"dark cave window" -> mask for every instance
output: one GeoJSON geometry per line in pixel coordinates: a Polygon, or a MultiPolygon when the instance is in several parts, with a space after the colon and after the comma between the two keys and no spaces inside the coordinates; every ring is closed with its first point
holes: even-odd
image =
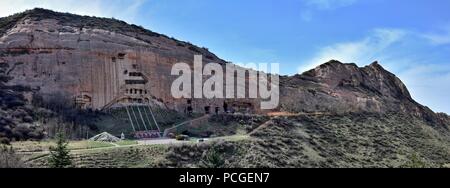
{"type": "Polygon", "coordinates": [[[142,76],[142,73],[138,72],[131,72],[130,71],[129,76],[135,77],[139,77],[142,76]]]}
{"type": "Polygon", "coordinates": [[[124,59],[126,54],[124,53],[119,53],[118,56],[119,59],[124,59]]]}
{"type": "Polygon", "coordinates": [[[205,114],[210,114],[210,111],[211,107],[209,106],[205,106],[204,110],[205,108],[205,114]]]}
{"type": "Polygon", "coordinates": [[[135,85],[142,84],[146,84],[146,81],[144,80],[125,80],[125,83],[128,85],[135,85]]]}

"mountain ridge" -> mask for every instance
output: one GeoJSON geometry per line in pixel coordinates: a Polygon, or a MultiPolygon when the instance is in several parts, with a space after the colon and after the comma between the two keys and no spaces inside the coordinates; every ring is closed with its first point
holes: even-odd
{"type": "MultiPolygon", "coordinates": [[[[96,63],[91,66],[96,66],[100,63],[106,63],[105,58],[113,61],[123,55],[129,55],[128,61],[146,61],[142,58],[155,58],[142,63],[143,70],[149,70],[144,74],[152,74],[157,75],[151,80],[161,80],[165,73],[170,74],[170,64],[180,61],[189,61],[194,54],[201,54],[205,56],[204,60],[221,64],[228,63],[206,49],[159,34],[139,26],[127,24],[126,22],[114,19],[83,16],[67,13],[61,13],[45,9],[37,8],[0,19],[0,46],[2,61],[12,64],[22,61],[37,64],[46,59],[59,65],[47,64],[48,70],[41,72],[35,70],[34,65],[28,68],[22,68],[22,74],[16,70],[11,72],[17,79],[12,83],[23,84],[35,83],[34,87],[40,87],[49,94],[55,91],[42,84],[45,76],[51,78],[59,84],[61,88],[70,88],[70,95],[83,92],[96,93],[100,92],[90,88],[102,83],[91,83],[87,80],[81,81],[80,86],[73,86],[77,79],[67,80],[62,75],[76,78],[85,73],[71,73],[68,68],[61,69],[59,64],[71,65],[74,70],[79,68],[79,72],[86,72],[90,70],[80,68],[81,63],[77,58],[96,63]],[[66,70],[69,74],[59,73],[66,70]],[[91,53],[85,55],[85,51],[91,53]]],[[[398,77],[386,70],[377,62],[364,67],[358,67],[355,63],[345,64],[335,60],[331,60],[315,68],[298,75],[281,77],[281,106],[278,110],[301,112],[325,112],[342,113],[355,112],[384,113],[390,111],[399,111],[416,115],[435,122],[445,117],[440,117],[430,109],[413,100],[407,88],[398,77]]],[[[164,91],[170,91],[167,86],[172,78],[168,78],[155,85],[152,93],[158,93],[155,97],[164,101],[174,102],[164,91]]],[[[103,101],[98,106],[108,103],[114,96],[104,93],[94,99],[103,101]]],[[[105,72],[101,76],[109,78],[112,73],[104,68],[98,66],[97,71],[105,72]]],[[[98,75],[84,75],[100,80],[106,78],[97,78],[98,75]]],[[[105,91],[118,86],[110,85],[105,91]]],[[[175,100],[175,108],[179,104],[175,100]]],[[[221,106],[220,101],[216,105],[221,106]]]]}
{"type": "MultiPolygon", "coordinates": [[[[410,167],[441,167],[450,165],[450,117],[445,113],[436,113],[415,101],[401,80],[376,62],[364,67],[332,60],[301,74],[280,77],[280,106],[270,112],[258,111],[260,99],[213,100],[207,99],[175,99],[170,94],[170,87],[176,76],[170,76],[172,67],[177,62],[191,62],[194,56],[200,54],[204,56],[203,63],[217,62],[223,66],[228,63],[207,50],[114,19],[81,16],[42,9],[34,9],[27,12],[0,19],[0,142],[22,145],[21,140],[39,140],[52,138],[56,132],[64,131],[73,139],[85,139],[85,132],[100,133],[106,131],[119,135],[123,133],[132,136],[136,131],[128,118],[120,119],[114,116],[120,114],[120,107],[110,111],[102,109],[111,104],[133,105],[143,101],[163,113],[168,109],[178,116],[165,115],[166,127],[177,123],[171,119],[184,119],[180,116],[189,114],[189,108],[195,114],[207,114],[219,109],[218,114],[204,117],[212,117],[176,130],[173,134],[184,134],[194,137],[211,137],[210,142],[152,146],[148,145],[91,150],[84,152],[79,150],[73,154],[75,167],[212,167],[276,167],[381,167],[385,168],[410,167]],[[225,104],[237,113],[225,113],[225,104]]],[[[48,161],[45,156],[31,159],[24,156],[30,167],[48,167],[48,161]]],[[[37,151],[35,147],[23,148],[31,153],[37,151]]]]}
{"type": "MultiPolygon", "coordinates": [[[[112,31],[132,37],[135,37],[146,42],[151,43],[151,40],[146,40],[146,38],[141,38],[137,35],[144,35],[154,37],[160,37],[176,41],[178,46],[186,46],[190,50],[205,56],[213,56],[213,58],[219,58],[205,48],[197,46],[189,42],[183,41],[177,39],[163,34],[157,33],[143,27],[113,18],[109,18],[90,16],[81,16],[76,14],[59,12],[42,8],[36,8],[5,17],[0,18],[0,37],[6,34],[6,32],[14,27],[19,22],[28,19],[39,21],[47,19],[52,19],[57,20],[59,24],[81,28],[102,29],[112,31]]],[[[226,62],[223,59],[218,59],[222,62],[226,62]]]]}

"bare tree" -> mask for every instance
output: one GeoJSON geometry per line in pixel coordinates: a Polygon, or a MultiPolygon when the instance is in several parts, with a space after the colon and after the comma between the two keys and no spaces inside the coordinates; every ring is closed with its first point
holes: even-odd
{"type": "Polygon", "coordinates": [[[15,152],[11,146],[1,145],[0,148],[0,168],[22,168],[25,166],[21,159],[15,152]]]}

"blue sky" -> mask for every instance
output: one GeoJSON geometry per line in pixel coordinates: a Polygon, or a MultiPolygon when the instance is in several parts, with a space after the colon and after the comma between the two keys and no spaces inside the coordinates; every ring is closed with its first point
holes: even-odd
{"type": "Polygon", "coordinates": [[[450,1],[446,0],[67,0],[63,1],[57,0],[1,0],[0,5],[0,17],[35,7],[41,7],[87,15],[118,18],[176,38],[206,47],[223,59],[237,63],[280,63],[281,73],[292,75],[314,67],[331,59],[335,59],[345,62],[353,62],[363,66],[377,60],[387,69],[399,76],[405,83],[416,100],[436,111],[450,113],[449,93],[450,89],[450,1]]]}

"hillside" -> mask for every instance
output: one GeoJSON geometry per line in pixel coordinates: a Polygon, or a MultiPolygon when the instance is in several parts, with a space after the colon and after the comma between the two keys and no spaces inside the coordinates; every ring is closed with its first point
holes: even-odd
{"type": "Polygon", "coordinates": [[[7,64],[0,64],[0,144],[7,144],[12,141],[29,140],[29,139],[36,140],[44,139],[44,131],[42,126],[34,123],[37,118],[38,111],[42,111],[44,109],[36,109],[31,105],[31,101],[25,97],[31,97],[33,91],[30,88],[16,85],[7,85],[7,84],[11,78],[7,74],[8,67],[7,64]]]}
{"type": "MultiPolygon", "coordinates": [[[[383,115],[377,114],[310,115],[298,115],[287,117],[275,117],[246,136],[223,138],[204,143],[187,142],[183,144],[138,146],[123,148],[115,148],[91,151],[74,151],[73,155],[77,167],[84,167],[93,168],[98,167],[111,168],[126,167],[163,168],[172,167],[183,168],[212,167],[231,168],[348,168],[417,168],[442,167],[450,165],[450,131],[443,129],[434,129],[429,123],[409,115],[392,113],[383,115]]],[[[46,167],[45,157],[28,163],[33,167],[46,167]]]]}
{"type": "MultiPolygon", "coordinates": [[[[214,99],[175,99],[170,95],[171,84],[176,77],[171,75],[172,65],[179,62],[192,63],[194,55],[203,55],[203,63],[217,63],[223,66],[228,63],[205,49],[115,19],[81,16],[42,9],[35,9],[0,19],[0,122],[0,138],[7,141],[42,139],[45,135],[39,124],[54,132],[62,128],[72,129],[72,138],[84,138],[86,131],[106,131],[132,133],[127,118],[118,118],[113,115],[126,113],[125,109],[110,110],[121,105],[132,105],[140,102],[161,109],[160,114],[166,114],[165,127],[187,120],[186,111],[190,106],[196,114],[201,116],[218,107],[219,113],[224,114],[223,106],[229,102],[246,114],[244,118],[232,115],[212,116],[205,124],[183,128],[177,134],[206,137],[223,136],[229,139],[198,144],[190,142],[177,145],[123,147],[75,153],[77,167],[172,167],[416,167],[440,167],[449,163],[450,155],[450,118],[447,114],[437,113],[415,101],[401,80],[376,62],[364,67],[332,60],[302,74],[280,77],[280,107],[269,112],[263,112],[257,107],[261,99],[238,99],[234,100],[214,99]],[[46,111],[47,107],[60,115],[53,119],[36,114],[38,109],[46,111]],[[58,126],[51,129],[49,120],[58,126]],[[241,139],[233,139],[235,135],[241,139]]],[[[44,157],[30,162],[32,167],[45,167],[44,157]]]]}
{"type": "MultiPolygon", "coordinates": [[[[223,65],[227,63],[206,49],[162,35],[135,25],[131,25],[115,19],[80,16],[68,13],[61,13],[38,8],[0,19],[0,63],[7,63],[12,68],[9,73],[12,77],[11,84],[24,85],[33,88],[38,88],[43,96],[60,94],[69,99],[80,98],[84,103],[78,105],[94,109],[101,109],[125,97],[130,97],[125,89],[136,89],[149,92],[143,97],[147,100],[155,99],[172,109],[184,111],[187,101],[174,99],[170,94],[170,85],[177,77],[171,75],[171,65],[180,62],[192,63],[194,54],[202,54],[204,63],[215,62],[223,65]],[[131,86],[126,80],[133,78],[123,73],[141,75],[145,81],[142,85],[131,86]]],[[[353,64],[346,64],[333,60],[300,75],[282,76],[280,80],[281,105],[279,110],[294,112],[331,112],[335,113],[358,112],[369,112],[380,113],[398,111],[413,114],[432,121],[439,119],[431,110],[419,104],[412,99],[406,87],[399,78],[383,68],[378,62],[361,68],[353,64]]],[[[194,111],[203,112],[206,107],[222,106],[225,101],[221,100],[214,101],[194,99],[194,111]]],[[[253,111],[258,108],[258,100],[237,101],[250,104],[253,111]]]]}
{"type": "Polygon", "coordinates": [[[59,32],[72,32],[67,27],[85,29],[97,29],[106,30],[142,40],[150,44],[159,38],[169,41],[176,42],[176,45],[185,47],[190,50],[208,56],[213,55],[205,49],[183,41],[178,40],[174,38],[148,30],[140,26],[132,24],[131,25],[123,21],[112,18],[103,18],[87,16],[81,16],[69,13],[62,13],[40,8],[37,8],[23,12],[15,14],[11,16],[0,18],[0,36],[7,35],[10,30],[18,26],[19,22],[30,21],[34,21],[38,22],[48,20],[56,20],[58,24],[66,27],[67,28],[60,28],[59,32]]]}
{"type": "Polygon", "coordinates": [[[446,164],[450,163],[450,131],[443,129],[433,129],[429,123],[409,115],[401,114],[347,114],[345,115],[304,115],[275,118],[261,128],[252,133],[249,140],[233,142],[228,141],[209,144],[186,145],[171,148],[166,157],[168,161],[165,165],[173,167],[190,167],[201,166],[208,161],[208,152],[217,150],[218,155],[224,162],[222,167],[239,167],[290,168],[297,167],[301,168],[310,167],[314,168],[325,167],[339,168],[346,167],[392,168],[405,167],[441,167],[446,164]]]}

